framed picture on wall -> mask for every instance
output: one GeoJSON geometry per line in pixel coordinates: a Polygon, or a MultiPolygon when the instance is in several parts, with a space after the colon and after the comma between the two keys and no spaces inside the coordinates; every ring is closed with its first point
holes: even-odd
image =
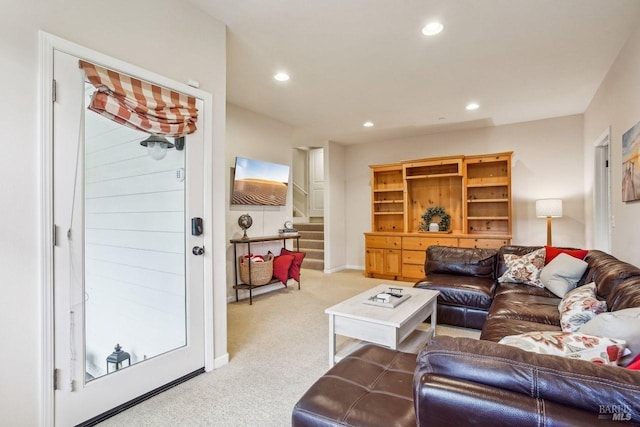
{"type": "Polygon", "coordinates": [[[622,202],[628,202],[640,199],[640,167],[638,160],[640,153],[640,122],[639,122],[622,135],[622,202]]]}

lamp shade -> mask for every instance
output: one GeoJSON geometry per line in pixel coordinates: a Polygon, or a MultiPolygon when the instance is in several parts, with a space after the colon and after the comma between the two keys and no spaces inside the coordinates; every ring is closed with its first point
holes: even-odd
{"type": "Polygon", "coordinates": [[[539,217],[563,217],[562,200],[558,199],[543,199],[536,201],[536,216],[539,217]]]}

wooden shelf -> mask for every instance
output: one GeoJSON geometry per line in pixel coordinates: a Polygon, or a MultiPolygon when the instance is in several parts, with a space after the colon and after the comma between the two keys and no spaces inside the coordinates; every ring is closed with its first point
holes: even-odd
{"type": "Polygon", "coordinates": [[[467,187],[473,188],[474,187],[491,187],[508,186],[509,184],[507,178],[504,178],[492,180],[474,179],[470,178],[467,181],[467,187]]]}
{"type": "Polygon", "coordinates": [[[440,174],[418,175],[405,176],[407,180],[420,179],[438,178],[451,177],[458,177],[462,176],[458,173],[444,173],[440,174]]]}
{"type": "Polygon", "coordinates": [[[392,212],[374,212],[374,215],[402,215],[405,213],[402,211],[396,211],[392,212]]]}
{"type": "Polygon", "coordinates": [[[379,201],[373,201],[374,204],[396,204],[403,203],[403,200],[383,200],[379,201]]]}
{"type": "Polygon", "coordinates": [[[475,220],[509,220],[509,217],[507,216],[502,217],[494,216],[481,216],[476,217],[468,217],[469,222],[470,221],[475,220]]]}
{"type": "Polygon", "coordinates": [[[508,202],[509,200],[510,199],[502,198],[496,199],[471,199],[466,202],[471,203],[491,203],[508,202]]]}
{"type": "Polygon", "coordinates": [[[378,189],[374,189],[373,192],[375,193],[394,192],[401,192],[405,190],[401,187],[399,188],[392,188],[378,189]]]}

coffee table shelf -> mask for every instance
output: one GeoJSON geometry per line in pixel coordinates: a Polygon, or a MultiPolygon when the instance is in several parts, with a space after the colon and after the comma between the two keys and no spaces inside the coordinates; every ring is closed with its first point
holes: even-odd
{"type": "MultiPolygon", "coordinates": [[[[417,329],[398,345],[397,350],[404,352],[417,354],[420,350],[434,335],[433,329],[429,327],[425,329],[417,329]]],[[[342,342],[336,344],[336,351],[334,356],[334,360],[336,363],[349,354],[365,345],[370,344],[370,342],[360,340],[352,338],[346,338],[340,341],[342,342]]]]}

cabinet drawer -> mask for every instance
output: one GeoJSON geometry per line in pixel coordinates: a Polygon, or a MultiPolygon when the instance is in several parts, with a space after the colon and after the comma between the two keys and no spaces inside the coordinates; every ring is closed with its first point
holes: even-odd
{"type": "Polygon", "coordinates": [[[402,247],[403,249],[416,250],[426,250],[430,246],[434,245],[447,246],[458,246],[458,239],[454,237],[403,237],[402,247]]]}
{"type": "Polygon", "coordinates": [[[471,238],[460,238],[459,246],[465,248],[487,248],[498,249],[502,246],[510,244],[510,239],[495,239],[479,238],[475,239],[471,238]]]}
{"type": "Polygon", "coordinates": [[[425,277],[424,270],[424,265],[410,264],[402,264],[402,275],[404,279],[410,279],[419,280],[425,277]]]}
{"type": "Polygon", "coordinates": [[[387,236],[365,236],[365,246],[368,248],[381,248],[400,249],[401,245],[401,237],[387,236]]]}
{"type": "Polygon", "coordinates": [[[426,255],[425,251],[412,251],[402,250],[402,263],[407,264],[424,265],[426,259],[426,255]]]}

